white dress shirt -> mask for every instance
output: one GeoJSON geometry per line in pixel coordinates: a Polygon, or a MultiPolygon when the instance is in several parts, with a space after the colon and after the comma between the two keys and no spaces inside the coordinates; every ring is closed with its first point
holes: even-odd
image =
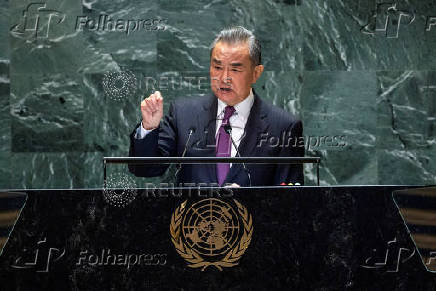
{"type": "MultiPolygon", "coordinates": [[[[254,102],[254,96],[251,88],[250,92],[247,98],[242,101],[234,106],[235,110],[234,114],[230,117],[229,122],[232,128],[231,135],[238,148],[242,139],[245,128],[252,106],[254,102]]],[[[222,101],[218,99],[216,130],[215,136],[217,137],[217,134],[222,122],[224,115],[224,111],[227,104],[222,101]]],[[[137,130],[135,138],[139,139],[143,138],[154,129],[150,130],[146,130],[142,125],[137,130]]],[[[236,149],[232,143],[231,157],[236,157],[236,149]]]]}
{"type": "MultiPolygon", "coordinates": [[[[245,128],[252,106],[254,102],[254,96],[251,89],[250,94],[244,100],[237,104],[233,106],[235,110],[234,114],[229,118],[229,123],[232,128],[231,136],[238,148],[242,139],[245,128]]],[[[225,107],[228,105],[219,99],[218,100],[217,118],[216,127],[216,131],[215,135],[217,139],[217,134],[222,122],[224,115],[225,107]]],[[[236,149],[232,142],[231,156],[234,157],[236,156],[236,149]]]]}

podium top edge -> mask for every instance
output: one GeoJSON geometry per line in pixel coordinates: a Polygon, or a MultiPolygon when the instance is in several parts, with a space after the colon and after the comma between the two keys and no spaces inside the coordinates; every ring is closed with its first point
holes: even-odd
{"type": "Polygon", "coordinates": [[[164,163],[215,163],[219,162],[228,163],[294,163],[298,164],[307,163],[320,163],[321,159],[320,157],[103,157],[103,161],[109,163],[151,163],[155,162],[164,163]]]}

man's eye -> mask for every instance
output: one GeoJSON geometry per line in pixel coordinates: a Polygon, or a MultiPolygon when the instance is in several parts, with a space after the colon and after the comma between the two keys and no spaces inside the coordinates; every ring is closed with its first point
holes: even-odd
{"type": "Polygon", "coordinates": [[[236,72],[240,72],[240,70],[236,69],[232,69],[232,71],[236,72]]]}
{"type": "Polygon", "coordinates": [[[220,70],[222,68],[218,66],[213,67],[218,70],[220,70]]]}

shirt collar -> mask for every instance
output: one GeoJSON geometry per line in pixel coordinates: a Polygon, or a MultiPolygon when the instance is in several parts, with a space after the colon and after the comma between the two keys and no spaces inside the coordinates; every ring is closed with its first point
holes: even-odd
{"type": "MultiPolygon", "coordinates": [[[[235,109],[235,115],[237,112],[237,115],[247,120],[252,106],[254,102],[254,96],[253,91],[251,88],[248,96],[244,100],[233,106],[235,109]]],[[[226,103],[217,98],[218,99],[217,118],[222,118],[223,115],[224,117],[224,112],[225,108],[227,105],[226,103]]]]}

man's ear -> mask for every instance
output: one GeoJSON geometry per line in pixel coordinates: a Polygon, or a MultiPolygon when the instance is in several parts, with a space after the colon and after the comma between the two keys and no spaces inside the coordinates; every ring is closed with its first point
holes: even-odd
{"type": "Polygon", "coordinates": [[[254,69],[253,75],[253,79],[252,84],[256,83],[258,79],[261,75],[264,69],[264,66],[262,65],[257,65],[254,69]]]}

